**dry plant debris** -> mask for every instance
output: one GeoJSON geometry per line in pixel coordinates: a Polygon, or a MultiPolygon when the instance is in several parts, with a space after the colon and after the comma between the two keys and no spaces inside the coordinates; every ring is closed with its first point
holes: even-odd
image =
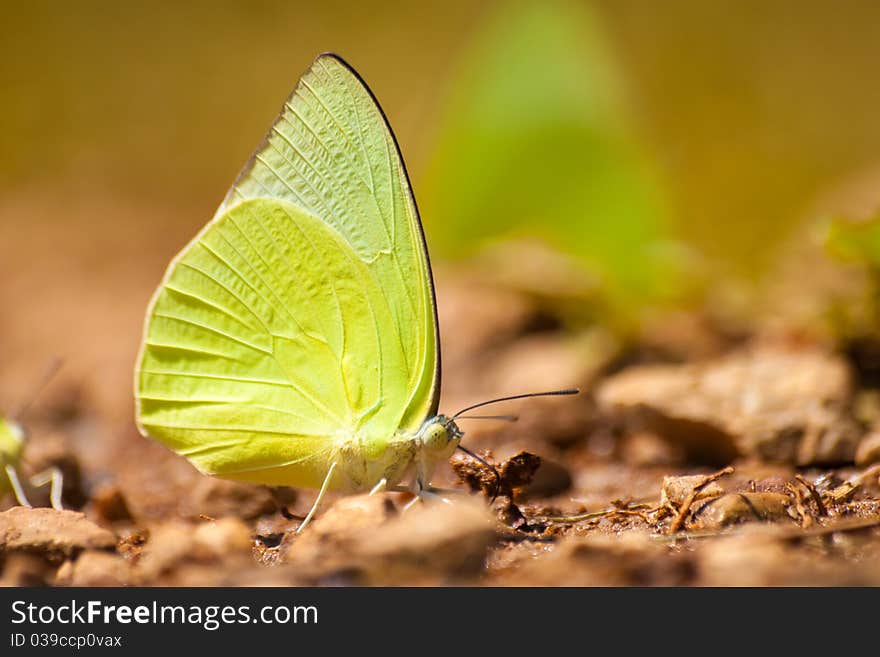
{"type": "Polygon", "coordinates": [[[460,489],[445,502],[418,504],[403,512],[408,495],[330,496],[306,532],[295,534],[315,492],[261,487],[203,477],[177,456],[135,434],[127,412],[116,426],[102,422],[85,390],[52,403],[51,412],[35,416],[28,449],[34,465],[61,464],[71,476],[65,487],[66,511],[15,508],[0,512],[0,585],[432,585],[669,585],[880,584],[880,466],[875,457],[880,409],[865,409],[873,392],[853,377],[850,362],[823,347],[803,344],[743,346],[705,328],[711,339],[689,352],[690,338],[671,344],[669,334],[643,343],[641,355],[608,363],[617,347],[575,338],[553,325],[527,300],[484,305],[495,292],[463,284],[440,296],[453,303],[440,311],[455,315],[454,306],[479,310],[480,322],[454,322],[462,342],[446,351],[457,375],[444,382],[444,408],[455,408],[490,395],[558,384],[582,386],[580,397],[529,401],[499,412],[520,415],[518,424],[472,422],[464,443],[493,466],[460,454],[436,474],[435,485],[460,489]],[[634,364],[664,347],[684,364],[634,364]]]}

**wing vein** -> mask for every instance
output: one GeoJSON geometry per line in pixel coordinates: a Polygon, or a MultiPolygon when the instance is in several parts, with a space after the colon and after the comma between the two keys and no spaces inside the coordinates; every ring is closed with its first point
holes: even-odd
{"type": "Polygon", "coordinates": [[[267,355],[272,355],[272,351],[265,349],[217,328],[196,321],[166,313],[155,312],[154,317],[175,321],[195,327],[221,336],[251,349],[267,355]]]}

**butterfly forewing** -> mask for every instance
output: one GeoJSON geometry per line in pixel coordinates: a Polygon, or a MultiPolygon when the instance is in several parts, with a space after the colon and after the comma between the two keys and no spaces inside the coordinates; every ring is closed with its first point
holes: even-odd
{"type": "Polygon", "coordinates": [[[439,356],[431,274],[418,216],[394,137],[371,93],[353,71],[337,57],[324,55],[307,72],[211,222],[173,261],[149,308],[136,384],[139,426],[192,460],[204,471],[275,483],[318,486],[333,442],[354,433],[377,448],[399,430],[413,431],[436,409],[439,381],[439,356]]]}

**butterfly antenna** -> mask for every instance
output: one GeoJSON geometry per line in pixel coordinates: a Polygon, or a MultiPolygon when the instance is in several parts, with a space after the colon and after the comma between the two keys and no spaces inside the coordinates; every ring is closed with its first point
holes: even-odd
{"type": "Polygon", "coordinates": [[[478,403],[467,407],[459,411],[452,416],[453,421],[463,414],[471,410],[496,403],[527,398],[547,396],[554,396],[575,395],[581,391],[577,388],[566,389],[551,391],[522,394],[498,398],[478,403]]]}
{"type": "Polygon", "coordinates": [[[58,371],[62,364],[62,360],[57,357],[52,357],[46,367],[42,375],[17,410],[12,414],[11,419],[20,423],[35,401],[58,371]]]}
{"type": "Polygon", "coordinates": [[[520,418],[516,415],[460,415],[456,417],[459,419],[491,420],[495,420],[511,422],[516,422],[520,418]]]}
{"type": "Polygon", "coordinates": [[[495,487],[490,502],[494,502],[500,492],[501,482],[502,481],[501,476],[496,467],[485,459],[469,449],[464,447],[458,443],[457,448],[472,458],[476,460],[491,470],[495,479],[495,487]]]}

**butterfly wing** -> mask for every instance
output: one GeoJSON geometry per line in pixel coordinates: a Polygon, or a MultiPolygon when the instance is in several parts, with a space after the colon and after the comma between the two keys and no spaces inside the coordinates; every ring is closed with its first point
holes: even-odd
{"type": "Polygon", "coordinates": [[[391,129],[369,89],[347,64],[333,55],[321,55],[304,76],[212,220],[172,262],[148,310],[136,379],[137,419],[141,430],[187,457],[204,472],[272,484],[319,486],[338,442],[356,437],[366,454],[380,454],[397,431],[413,432],[436,410],[439,394],[439,349],[432,277],[421,226],[403,162],[391,129]]]}

